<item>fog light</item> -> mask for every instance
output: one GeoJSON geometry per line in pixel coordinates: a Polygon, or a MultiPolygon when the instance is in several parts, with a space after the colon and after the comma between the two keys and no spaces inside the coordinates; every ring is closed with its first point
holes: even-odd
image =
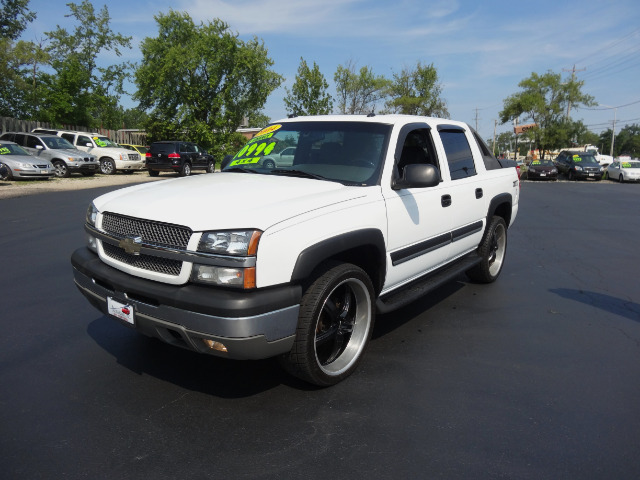
{"type": "Polygon", "coordinates": [[[93,251],[97,253],[97,239],[94,237],[90,235],[87,235],[88,248],[93,251]]]}
{"type": "Polygon", "coordinates": [[[222,352],[227,353],[227,349],[225,345],[219,342],[209,339],[204,339],[205,338],[202,339],[206,346],[211,349],[214,350],[222,352]]]}

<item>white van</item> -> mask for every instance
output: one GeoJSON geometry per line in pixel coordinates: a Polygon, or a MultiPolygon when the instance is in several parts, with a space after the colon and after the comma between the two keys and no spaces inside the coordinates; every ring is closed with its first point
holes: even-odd
{"type": "Polygon", "coordinates": [[[88,152],[97,157],[100,163],[100,172],[107,175],[115,174],[118,170],[128,172],[132,172],[138,170],[145,170],[146,159],[141,157],[139,153],[123,148],[103,135],[96,133],[91,133],[76,131],[58,130],[37,128],[32,131],[35,133],[53,133],[67,140],[78,149],[88,152]]]}

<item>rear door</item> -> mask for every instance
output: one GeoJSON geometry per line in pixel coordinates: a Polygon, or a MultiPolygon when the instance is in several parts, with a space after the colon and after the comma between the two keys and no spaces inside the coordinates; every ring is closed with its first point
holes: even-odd
{"type": "Polygon", "coordinates": [[[484,230],[484,224],[488,207],[485,189],[486,185],[481,174],[484,170],[481,159],[474,155],[470,146],[476,142],[471,131],[457,125],[439,125],[436,146],[443,153],[439,156],[447,160],[449,181],[447,191],[449,204],[448,211],[452,221],[450,258],[455,258],[475,249],[480,243],[484,230]]]}

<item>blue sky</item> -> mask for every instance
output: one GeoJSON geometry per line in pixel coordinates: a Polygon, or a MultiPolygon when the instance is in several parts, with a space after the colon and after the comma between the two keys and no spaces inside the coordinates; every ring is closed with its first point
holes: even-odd
{"type": "MultiPolygon", "coordinates": [[[[310,66],[314,61],[330,84],[329,93],[335,94],[333,76],[338,66],[353,60],[357,67],[369,66],[375,74],[389,77],[407,67],[433,63],[438,72],[451,118],[477,126],[483,138],[490,138],[505,98],[519,91],[518,83],[535,72],[541,74],[550,70],[568,77],[575,65],[577,78],[585,82],[583,91],[595,97],[601,106],[590,109],[571,110],[572,119],[581,119],[595,133],[611,128],[615,116],[617,133],[625,124],[640,123],[640,3],[636,0],[580,0],[523,2],[519,1],[419,0],[176,0],[108,0],[112,30],[132,37],[132,47],[120,60],[141,61],[139,42],[146,37],[158,35],[155,14],[172,10],[187,12],[197,22],[220,18],[244,39],[261,38],[275,63],[274,69],[287,80],[269,99],[263,112],[274,120],[286,116],[283,98],[293,82],[302,56],[310,66]]],[[[38,15],[22,38],[37,41],[58,25],[70,28],[68,2],[55,0],[31,0],[28,7],[38,15]]],[[[107,2],[92,0],[97,11],[107,2]]],[[[502,132],[513,127],[498,124],[497,131],[502,132]]],[[[122,99],[126,108],[136,106],[130,100],[122,99]]]]}

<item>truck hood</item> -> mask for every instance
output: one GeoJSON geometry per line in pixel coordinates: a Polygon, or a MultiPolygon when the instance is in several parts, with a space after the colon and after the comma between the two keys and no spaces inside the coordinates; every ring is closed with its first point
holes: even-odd
{"type": "Polygon", "coordinates": [[[264,230],[280,222],[311,211],[338,206],[345,207],[345,203],[367,196],[367,187],[352,187],[333,182],[291,177],[242,173],[215,173],[148,183],[114,191],[97,198],[93,202],[100,212],[109,212],[166,223],[188,226],[194,231],[217,229],[257,228],[264,230]]]}

